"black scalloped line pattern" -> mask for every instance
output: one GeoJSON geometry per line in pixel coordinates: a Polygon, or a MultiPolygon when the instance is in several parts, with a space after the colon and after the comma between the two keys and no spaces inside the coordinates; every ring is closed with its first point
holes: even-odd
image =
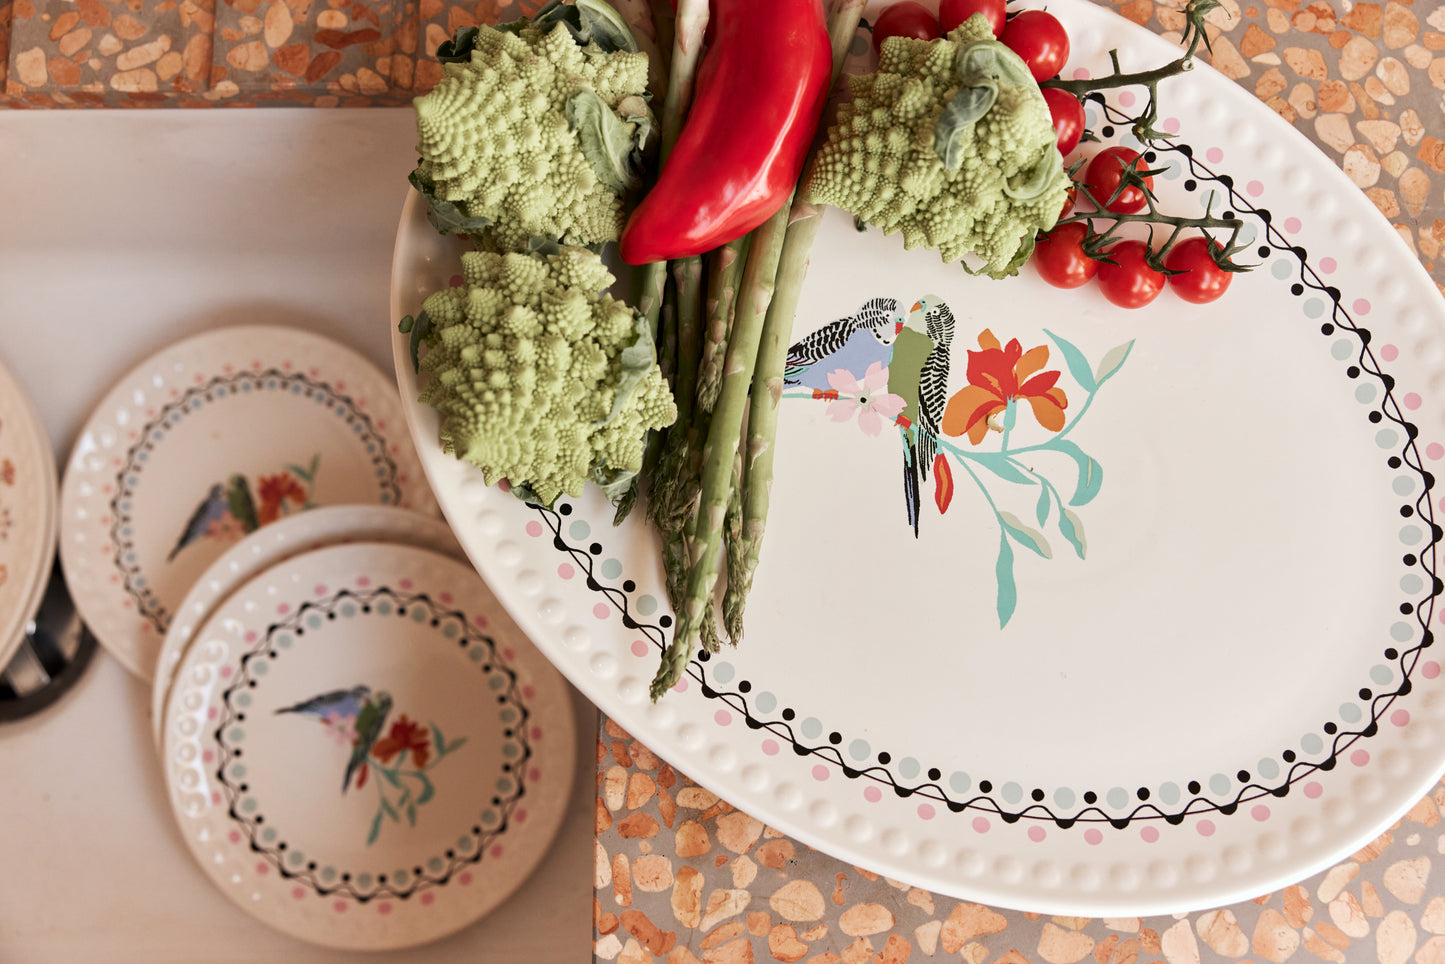
{"type": "Polygon", "coordinates": [[[525,795],[527,766],[532,754],[526,726],[532,715],[523,700],[516,672],[508,665],[491,637],[474,630],[463,611],[438,607],[426,594],[405,594],[384,586],[362,592],[342,590],[322,600],[302,603],[286,620],[268,626],[266,632],[242,658],[236,681],[222,693],[223,712],[213,734],[220,751],[214,775],[225,789],[229,817],[246,833],[251,851],[264,857],[282,877],[304,883],[321,896],[342,895],[363,904],[384,897],[406,900],[429,888],[445,885],[459,869],[480,862],[490,844],[507,830],[513,812],[525,795]],[[336,885],[323,884],[313,866],[300,871],[287,868],[283,860],[285,844],[267,845],[260,841],[262,819],[240,813],[237,806],[244,793],[224,773],[237,751],[225,741],[224,732],[245,711],[232,709],[231,696],[240,689],[256,689],[259,680],[250,673],[250,660],[260,657],[279,659],[283,654],[271,646],[273,635],[284,632],[304,637],[306,616],[317,613],[330,620],[341,603],[351,601],[365,613],[374,613],[377,599],[389,600],[395,608],[387,619],[406,614],[411,606],[426,606],[432,625],[455,619],[463,628],[456,640],[465,648],[476,642],[485,646],[489,654],[484,663],[504,674],[509,683],[497,693],[498,704],[510,704],[520,712],[510,740],[522,746],[519,759],[503,764],[503,771],[513,774],[517,790],[494,806],[501,812],[497,826],[488,830],[471,827],[478,844],[474,853],[463,854],[449,849],[444,856],[446,863],[443,872],[414,874],[409,886],[397,888],[393,881],[377,878],[378,887],[363,894],[353,886],[350,873],[338,869],[336,885]]]}
{"type": "MultiPolygon", "coordinates": [[[[1031,801],[1014,807],[994,798],[992,781],[980,780],[977,794],[955,800],[939,783],[942,773],[925,782],[902,781],[889,766],[892,757],[883,753],[879,763],[860,767],[845,760],[838,746],[848,739],[835,731],[823,744],[804,740],[791,723],[797,713],[786,707],[779,717],[764,718],[750,704],[751,683],[741,680],[733,690],[722,690],[709,683],[705,665],[711,657],[704,651],[688,666],[687,674],[701,685],[704,696],[727,704],[753,730],[766,730],[790,746],[796,756],[813,756],[830,764],[850,779],[866,778],[888,786],[899,798],[917,797],[939,803],[953,813],[972,811],[994,815],[1009,825],[1024,819],[1048,821],[1065,830],[1077,824],[1106,824],[1121,830],[1138,821],[1159,820],[1180,826],[1188,817],[1210,814],[1233,815],[1243,805],[1265,797],[1286,798],[1292,786],[1318,772],[1329,772],[1356,742],[1377,735],[1380,720],[1396,699],[1412,692],[1411,678],[1422,651],[1434,644],[1429,622],[1445,585],[1436,573],[1437,548],[1445,534],[1435,520],[1430,498],[1435,478],[1424,466],[1417,444],[1418,427],[1406,419],[1393,394],[1395,380],[1381,369],[1370,346],[1371,332],[1355,322],[1342,303],[1339,290],[1323,283],[1306,259],[1306,249],[1289,243],[1274,225],[1270,211],[1256,208],[1235,190],[1230,175],[1216,174],[1197,161],[1190,146],[1166,140],[1151,145],[1155,150],[1180,154],[1193,178],[1211,181],[1225,189],[1234,212],[1254,217],[1264,228],[1260,256],[1284,252],[1299,262],[1299,292],[1310,290],[1326,296],[1333,306],[1332,320],[1321,333],[1348,332],[1361,342],[1357,362],[1347,373],[1352,380],[1369,375],[1384,389],[1375,424],[1387,421],[1401,429],[1407,440],[1390,467],[1415,473],[1423,484],[1422,492],[1409,509],[1429,530],[1429,545],[1402,560],[1407,569],[1417,567],[1425,574],[1428,593],[1407,605],[1419,628],[1419,641],[1402,651],[1390,645],[1383,657],[1396,663],[1402,676],[1399,685],[1385,693],[1362,687],[1359,696],[1370,701],[1370,718],[1361,728],[1349,730],[1330,720],[1320,727],[1330,746],[1328,754],[1316,761],[1301,761],[1292,749],[1280,753],[1287,766],[1282,780],[1269,786],[1251,778],[1246,768],[1235,774],[1241,786],[1232,799],[1218,801],[1201,795],[1203,788],[1198,781],[1180,781],[1188,793],[1181,806],[1162,807],[1151,800],[1148,787],[1136,790],[1134,807],[1126,814],[1111,813],[1096,804],[1098,793],[1083,791],[1084,807],[1063,814],[1042,803],[1045,793],[1037,787],[1025,795],[1031,801]]],[[[570,556],[587,575],[588,588],[605,596],[622,614],[625,626],[642,631],[659,651],[665,648],[670,617],[663,616],[658,625],[640,623],[628,608],[628,593],[598,580],[591,561],[603,551],[596,541],[585,550],[571,545],[562,533],[561,517],[572,513],[572,505],[563,503],[553,510],[532,504],[552,533],[554,547],[570,556]]],[[[1127,116],[1103,104],[1117,124],[1128,120],[1127,116]]]]}
{"type": "Polygon", "coordinates": [[[139,588],[133,582],[140,573],[141,565],[126,562],[125,557],[134,547],[133,539],[122,537],[122,529],[132,521],[130,512],[121,510],[121,503],[135,493],[125,480],[133,472],[144,471],[137,467],[137,455],[151,452],[157,444],[149,437],[155,429],[170,432],[169,418],[177,412],[182,418],[191,412],[191,402],[199,397],[208,403],[216,401],[215,389],[225,388],[239,395],[243,391],[236,387],[247,382],[254,391],[289,391],[292,384],[302,385],[302,398],[312,398],[318,394],[327,399],[328,405],[339,403],[347,409],[346,424],[362,423],[359,439],[376,445],[372,463],[387,470],[380,480],[382,493],[388,495],[390,505],[401,505],[401,493],[397,479],[397,464],[386,452],[385,442],[375,429],[369,416],[360,410],[350,396],[338,393],[327,384],[313,380],[304,375],[271,368],[215,377],[201,385],[192,387],[164,406],[138,432],[138,441],[128,449],[126,459],[116,475],[115,494],[111,500],[111,543],[114,548],[113,562],[122,576],[124,591],[135,601],[138,613],[162,635],[168,630],[171,614],[149,587],[139,588]],[[266,389],[266,381],[277,379],[276,389],[266,389]]]}

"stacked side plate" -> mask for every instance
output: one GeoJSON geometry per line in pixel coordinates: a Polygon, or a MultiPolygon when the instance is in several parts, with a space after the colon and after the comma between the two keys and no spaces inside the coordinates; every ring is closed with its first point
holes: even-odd
{"type": "Polygon", "coordinates": [[[10,372],[0,364],[0,671],[8,664],[25,638],[26,627],[38,611],[51,569],[56,540],[57,487],[55,463],[49,442],[35,409],[10,372]]]}
{"type": "Polygon", "coordinates": [[[188,595],[164,647],[164,671],[155,679],[161,757],[172,807],[187,846],[218,887],[247,912],[288,934],[320,944],[356,950],[394,949],[438,939],[484,916],[521,885],[544,855],[567,809],[575,750],[570,698],[563,680],[516,628],[463,557],[442,522],[381,506],[316,509],[252,535],[218,560],[188,595]]]}
{"type": "Polygon", "coordinates": [[[438,512],[403,424],[397,393],[390,379],[354,351],[326,338],[284,327],[242,326],[211,331],[168,347],[128,372],[101,401],[82,430],[68,464],[60,499],[61,559],[79,611],[104,646],[131,671],[147,681],[154,676],[159,651],[178,604],[203,571],[232,544],[272,522],[318,506],[353,504],[392,505],[434,515],[438,512]]]}
{"type": "MultiPolygon", "coordinates": [[[[246,326],[210,332],[167,348],[123,377],[90,416],[70,460],[59,499],[61,558],[78,608],[105,648],[152,687],[152,726],[173,811],[186,845],[220,890],[261,921],[302,940],[352,950],[394,949],[436,940],[484,916],[522,883],[543,857],[566,812],[576,750],[570,696],[563,680],[506,616],[442,522],[415,456],[392,381],[349,349],[305,331],[246,326]]],[[[47,517],[54,542],[54,497],[47,517]]]]}

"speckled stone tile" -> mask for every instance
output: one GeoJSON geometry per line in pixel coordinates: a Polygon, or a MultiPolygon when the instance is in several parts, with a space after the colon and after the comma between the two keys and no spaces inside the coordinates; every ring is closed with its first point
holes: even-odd
{"type": "Polygon", "coordinates": [[[5,97],[25,97],[28,103],[44,105],[48,98],[58,105],[101,106],[127,99],[139,103],[158,103],[207,90],[211,60],[212,0],[168,0],[150,5],[102,0],[17,0],[9,6],[12,12],[5,97]]]}
{"type": "Polygon", "coordinates": [[[762,964],[900,964],[930,960],[960,960],[974,964],[1116,964],[1307,961],[1443,964],[1445,956],[1445,878],[1445,833],[1440,826],[1445,784],[1439,786],[1392,828],[1348,859],[1307,881],[1235,906],[1178,916],[1092,919],[1053,917],[997,909],[939,896],[826,856],[776,831],[696,785],[604,717],[597,748],[595,960],[632,964],[762,964]]]}

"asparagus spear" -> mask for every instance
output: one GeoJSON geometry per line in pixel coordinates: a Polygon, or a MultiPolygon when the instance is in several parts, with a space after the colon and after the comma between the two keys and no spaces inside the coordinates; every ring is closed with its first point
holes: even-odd
{"type": "Polygon", "coordinates": [[[745,235],[726,244],[710,254],[708,286],[707,319],[701,365],[698,378],[697,406],[710,415],[715,407],[720,389],[729,333],[733,318],[738,280],[744,264],[751,235],[745,235]]]}
{"type": "MultiPolygon", "coordinates": [[[[746,600],[759,561],[773,478],[776,432],[787,351],[810,254],[825,208],[799,200],[793,205],[778,271],[778,284],[765,321],[750,397],[747,441],[743,449],[743,484],[742,517],[738,524],[736,541],[729,540],[729,577],[723,605],[725,626],[734,646],[741,641],[746,600]]],[[[837,83],[866,0],[839,0],[830,17],[830,35],[833,47],[833,85],[837,83]]]]}
{"type": "Polygon", "coordinates": [[[657,700],[676,683],[696,649],[702,624],[713,606],[726,508],[731,497],[733,465],[739,457],[738,447],[764,321],[772,297],[792,200],[791,195],[772,217],[755,231],[739,294],[720,393],[703,451],[702,489],[695,522],[695,554],[671,642],[650,688],[651,699],[657,700]]]}
{"type": "MultiPolygon", "coordinates": [[[[659,50],[669,50],[668,79],[661,117],[661,142],[659,168],[664,164],[677,139],[691,98],[694,77],[708,18],[707,0],[680,0],[674,21],[670,0],[651,0],[659,50]]],[[[638,308],[650,325],[656,343],[661,345],[665,339],[661,325],[668,270],[667,262],[655,262],[645,266],[641,274],[638,308]]],[[[652,433],[647,440],[642,471],[616,505],[613,524],[620,525],[630,513],[638,498],[638,480],[652,475],[660,457],[660,439],[652,433]]]]}

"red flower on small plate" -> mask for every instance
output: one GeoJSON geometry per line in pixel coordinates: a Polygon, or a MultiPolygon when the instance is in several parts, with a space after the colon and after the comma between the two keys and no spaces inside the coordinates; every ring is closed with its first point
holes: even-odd
{"type": "Polygon", "coordinates": [[[257,520],[262,525],[269,524],[281,516],[284,502],[290,501],[301,507],[307,503],[307,492],[290,472],[283,472],[276,475],[260,477],[258,481],[258,493],[261,501],[257,511],[257,520]]]}
{"type": "Polygon", "coordinates": [[[370,754],[382,763],[386,764],[403,752],[410,752],[413,766],[420,768],[424,768],[430,757],[430,740],[428,734],[416,723],[403,714],[392,725],[387,735],[376,741],[370,754]]]}

